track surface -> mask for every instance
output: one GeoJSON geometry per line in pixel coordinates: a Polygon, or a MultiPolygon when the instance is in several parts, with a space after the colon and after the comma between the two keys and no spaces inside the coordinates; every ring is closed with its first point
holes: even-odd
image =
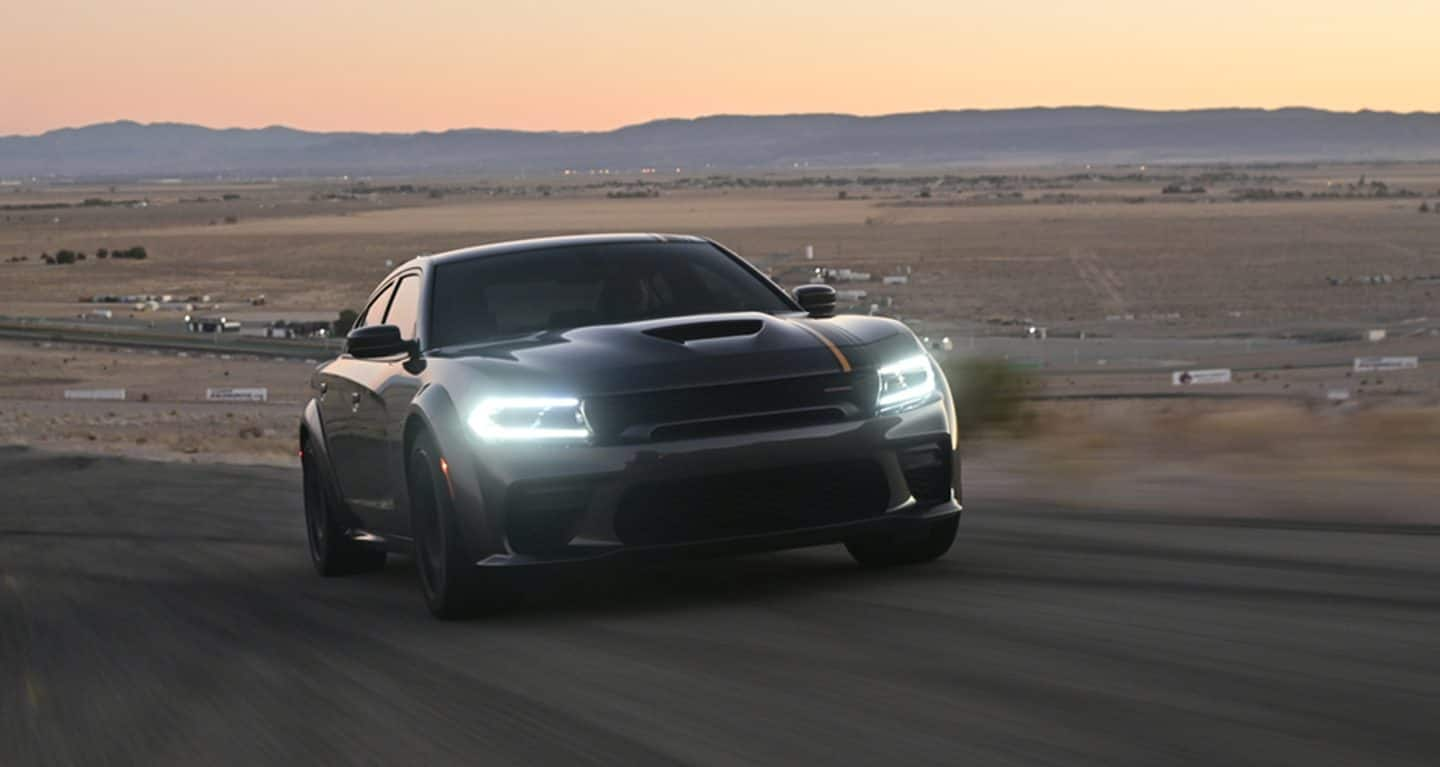
{"type": "Polygon", "coordinates": [[[394,560],[385,573],[331,581],[314,577],[305,558],[296,471],[171,465],[2,451],[0,463],[0,764],[612,763],[1007,764],[1437,764],[1440,756],[1440,536],[1421,530],[1238,525],[971,505],[955,551],[933,566],[861,572],[838,547],[621,572],[606,570],[548,588],[501,617],[461,624],[438,623],[424,612],[409,562],[394,560]]]}

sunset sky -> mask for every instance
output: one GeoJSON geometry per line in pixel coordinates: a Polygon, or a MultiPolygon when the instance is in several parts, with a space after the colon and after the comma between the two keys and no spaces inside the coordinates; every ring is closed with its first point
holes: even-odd
{"type": "Polygon", "coordinates": [[[1029,3],[1006,0],[729,0],[701,3],[682,0],[50,0],[44,3],[7,0],[0,9],[0,134],[27,133],[117,119],[194,122],[214,126],[290,125],[307,129],[408,130],[483,127],[534,129],[606,129],[655,118],[727,113],[842,112],[869,114],[937,109],[1098,104],[1147,108],[1301,105],[1346,110],[1440,111],[1440,1],[1376,0],[1210,0],[1184,4],[1163,0],[1053,0],[1029,3]]]}

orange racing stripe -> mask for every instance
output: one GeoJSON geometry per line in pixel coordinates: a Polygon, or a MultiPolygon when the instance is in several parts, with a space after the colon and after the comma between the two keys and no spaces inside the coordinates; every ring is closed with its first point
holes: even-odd
{"type": "Polygon", "coordinates": [[[818,330],[798,320],[793,320],[792,324],[801,327],[823,343],[833,355],[841,367],[842,372],[851,372],[852,366],[850,362],[840,348],[818,330]]]}

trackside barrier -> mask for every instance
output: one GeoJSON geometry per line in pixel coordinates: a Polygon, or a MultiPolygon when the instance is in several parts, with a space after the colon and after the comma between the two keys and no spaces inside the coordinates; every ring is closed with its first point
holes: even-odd
{"type": "Polygon", "coordinates": [[[268,387],[228,387],[224,388],[206,388],[206,401],[253,402],[264,402],[268,400],[268,387]]]}
{"type": "Polygon", "coordinates": [[[1412,356],[1407,357],[1359,357],[1354,359],[1354,372],[1369,372],[1414,369],[1419,367],[1419,358],[1412,356]]]}
{"type": "Polygon", "coordinates": [[[1210,370],[1198,370],[1176,371],[1172,373],[1172,385],[1179,386],[1217,384],[1227,384],[1232,382],[1232,371],[1228,369],[1212,369],[1210,370]]]}
{"type": "Polygon", "coordinates": [[[64,399],[69,400],[126,400],[126,389],[64,389],[64,399]]]}

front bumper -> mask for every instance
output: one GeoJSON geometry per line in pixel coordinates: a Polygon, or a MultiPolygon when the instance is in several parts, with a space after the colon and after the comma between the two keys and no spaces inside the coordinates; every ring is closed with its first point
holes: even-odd
{"type": "Polygon", "coordinates": [[[507,567],[616,557],[657,558],[716,555],[834,543],[868,533],[922,525],[961,512],[957,497],[960,473],[947,401],[938,401],[905,413],[791,429],[676,441],[613,446],[491,445],[468,439],[467,477],[451,477],[455,505],[472,559],[484,567],[507,567]]]}

